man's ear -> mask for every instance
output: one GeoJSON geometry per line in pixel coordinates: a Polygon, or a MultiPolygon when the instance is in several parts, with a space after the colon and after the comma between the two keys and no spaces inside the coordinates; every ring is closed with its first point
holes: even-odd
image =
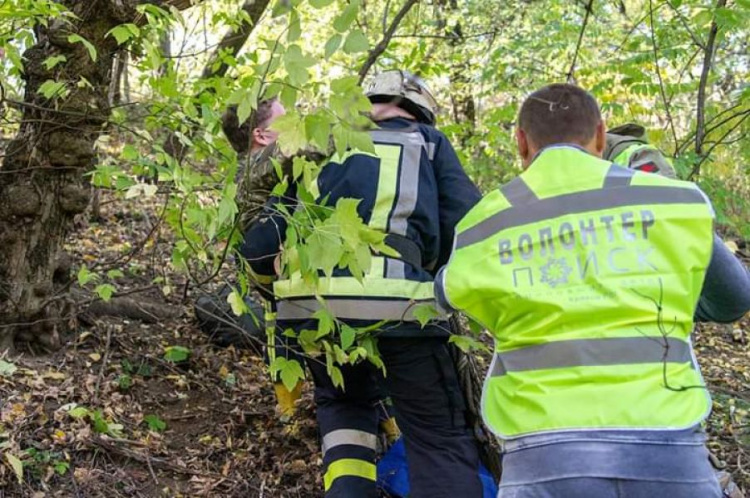
{"type": "Polygon", "coordinates": [[[253,142],[259,146],[266,147],[271,141],[263,129],[255,127],[252,132],[252,138],[253,142]]]}
{"type": "Polygon", "coordinates": [[[598,157],[603,157],[603,154],[606,147],[606,126],[603,120],[598,123],[596,130],[595,141],[595,147],[598,157]]]}
{"type": "Polygon", "coordinates": [[[516,128],[515,137],[518,148],[519,154],[524,164],[529,160],[530,148],[527,135],[521,128],[516,128]]]}

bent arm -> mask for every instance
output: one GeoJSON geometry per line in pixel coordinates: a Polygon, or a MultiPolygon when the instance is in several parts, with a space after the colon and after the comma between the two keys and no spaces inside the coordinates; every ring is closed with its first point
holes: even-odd
{"type": "Polygon", "coordinates": [[[706,275],[702,291],[695,314],[696,321],[703,322],[711,321],[721,323],[729,323],[737,320],[750,310],[750,272],[729,250],[717,235],[715,236],[713,254],[706,275]]]}
{"type": "Polygon", "coordinates": [[[279,212],[278,205],[285,202],[277,197],[268,200],[264,206],[261,214],[247,228],[243,234],[244,238],[238,249],[239,254],[247,263],[254,276],[260,284],[270,284],[275,278],[274,260],[280,254],[280,246],[284,243],[287,226],[287,219],[279,212]]]}

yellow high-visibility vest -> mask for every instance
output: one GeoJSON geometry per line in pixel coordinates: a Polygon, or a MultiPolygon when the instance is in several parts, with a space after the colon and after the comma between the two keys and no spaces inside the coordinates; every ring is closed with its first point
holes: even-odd
{"type": "Polygon", "coordinates": [[[486,327],[495,337],[495,356],[484,386],[482,410],[486,422],[500,437],[509,438],[552,431],[618,429],[680,429],[690,427],[707,416],[711,402],[695,360],[690,341],[694,313],[712,252],[713,210],[705,196],[694,184],[621,168],[572,146],[556,146],[543,150],[530,167],[516,179],[485,197],[458,225],[453,256],[442,274],[441,288],[452,307],[464,311],[486,327]]]}

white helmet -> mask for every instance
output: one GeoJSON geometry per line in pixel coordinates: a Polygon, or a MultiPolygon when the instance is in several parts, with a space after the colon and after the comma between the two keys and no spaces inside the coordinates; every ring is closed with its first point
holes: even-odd
{"type": "Polygon", "coordinates": [[[431,125],[435,125],[435,118],[438,110],[438,106],[428,87],[421,78],[407,71],[399,70],[393,70],[384,72],[374,76],[365,94],[372,103],[394,103],[414,116],[420,122],[431,125]]]}

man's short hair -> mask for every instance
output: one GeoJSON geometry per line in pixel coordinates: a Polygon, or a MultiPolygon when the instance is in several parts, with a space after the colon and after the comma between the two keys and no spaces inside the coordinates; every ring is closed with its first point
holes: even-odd
{"type": "Polygon", "coordinates": [[[553,84],[544,87],[531,94],[522,105],[519,115],[519,126],[526,134],[528,138],[536,147],[540,148],[557,143],[573,143],[585,145],[595,136],[597,126],[601,121],[601,115],[599,107],[594,97],[589,93],[578,86],[567,84],[553,84]]]}
{"type": "Polygon", "coordinates": [[[272,114],[272,109],[273,105],[277,100],[276,96],[271,98],[258,102],[257,109],[251,112],[248,118],[240,125],[236,105],[229,106],[227,110],[222,117],[222,128],[230,143],[237,153],[246,153],[250,147],[252,140],[252,131],[256,128],[265,129],[269,124],[272,114]]]}

